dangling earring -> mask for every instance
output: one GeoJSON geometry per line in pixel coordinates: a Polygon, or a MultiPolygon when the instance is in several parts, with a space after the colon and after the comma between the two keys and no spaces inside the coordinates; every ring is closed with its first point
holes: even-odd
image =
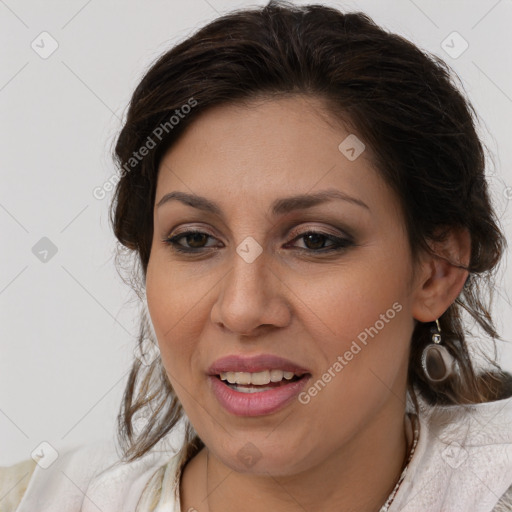
{"type": "Polygon", "coordinates": [[[427,378],[431,381],[436,383],[441,382],[451,375],[453,373],[454,365],[454,359],[445,346],[440,345],[441,339],[441,331],[438,320],[435,320],[436,326],[431,328],[432,336],[431,335],[432,342],[424,348],[422,355],[422,367],[427,378]]]}

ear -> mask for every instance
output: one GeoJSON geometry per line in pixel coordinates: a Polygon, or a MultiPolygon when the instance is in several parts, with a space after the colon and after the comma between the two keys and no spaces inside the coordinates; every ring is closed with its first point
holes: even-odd
{"type": "Polygon", "coordinates": [[[461,291],[469,274],[469,271],[456,267],[460,265],[468,267],[471,254],[471,238],[468,229],[451,227],[445,230],[445,235],[442,241],[429,243],[435,254],[423,254],[418,268],[414,286],[414,299],[412,305],[412,313],[414,318],[422,322],[432,322],[439,318],[455,300],[461,291]]]}

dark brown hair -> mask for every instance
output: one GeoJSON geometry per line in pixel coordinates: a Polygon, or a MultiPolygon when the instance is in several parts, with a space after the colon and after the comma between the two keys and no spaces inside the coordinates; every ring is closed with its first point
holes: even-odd
{"type": "MultiPolygon", "coordinates": [[[[484,147],[475,130],[476,112],[457,86],[450,68],[443,60],[416,47],[413,43],[376,25],[367,15],[359,12],[344,13],[322,5],[295,6],[289,3],[272,1],[267,6],[237,10],[221,16],[166,52],[150,67],[133,93],[123,127],[115,144],[115,158],[121,172],[110,211],[114,232],[122,247],[118,255],[118,269],[123,255],[136,257],[129,273],[130,284],[143,290],[153,234],[153,212],[159,161],[187,126],[210,107],[253,99],[295,95],[320,99],[331,119],[343,121],[362,139],[371,152],[375,168],[397,194],[403,212],[414,260],[422,250],[431,251],[430,242],[443,239],[449,228],[466,228],[472,237],[469,276],[458,298],[439,319],[445,345],[458,362],[459,373],[435,386],[425,378],[420,361],[422,350],[430,340],[430,324],[418,322],[412,336],[407,388],[417,405],[415,389],[432,405],[479,403],[510,395],[510,375],[502,371],[497,363],[481,353],[494,369],[478,374],[469,355],[463,315],[471,317],[494,342],[498,337],[489,310],[494,275],[506,243],[493,210],[486,181],[484,147]],[[133,157],[144,146],[151,148],[142,159],[133,157]]],[[[135,358],[118,418],[118,434],[126,460],[135,460],[146,453],[176,426],[184,414],[159,358],[146,367],[135,358]],[[137,434],[133,427],[134,417],[145,414],[149,420],[145,429],[137,434]]],[[[182,452],[183,463],[204,445],[186,418],[186,434],[182,452]]],[[[149,319],[142,316],[139,345],[149,336],[149,319]]]]}

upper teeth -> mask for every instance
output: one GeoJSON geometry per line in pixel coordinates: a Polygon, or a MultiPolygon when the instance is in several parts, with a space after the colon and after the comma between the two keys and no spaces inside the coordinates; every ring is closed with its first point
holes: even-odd
{"type": "Polygon", "coordinates": [[[284,379],[290,380],[295,376],[294,372],[278,370],[273,369],[254,373],[242,372],[221,372],[220,375],[221,380],[226,380],[232,384],[243,384],[264,385],[270,382],[278,382],[284,379]]]}

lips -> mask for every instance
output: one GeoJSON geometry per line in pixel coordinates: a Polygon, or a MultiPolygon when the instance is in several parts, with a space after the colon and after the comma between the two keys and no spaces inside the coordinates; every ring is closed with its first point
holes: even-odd
{"type": "Polygon", "coordinates": [[[305,388],[312,376],[304,375],[300,380],[283,382],[276,386],[232,386],[225,383],[215,376],[209,376],[208,379],[209,388],[216,401],[228,414],[240,417],[255,417],[273,414],[293,405],[302,407],[296,399],[305,388]]]}
{"type": "MultiPolygon", "coordinates": [[[[242,417],[253,417],[275,413],[292,404],[297,395],[304,389],[311,377],[311,371],[301,365],[290,360],[270,354],[260,354],[253,356],[231,355],[216,360],[208,370],[208,380],[209,386],[218,403],[230,414],[242,417]],[[247,381],[247,377],[255,378],[262,372],[267,372],[271,370],[282,370],[280,382],[271,382],[262,385],[254,384],[242,384],[241,381],[247,381]],[[284,372],[292,372],[294,375],[291,380],[284,379],[284,372]],[[227,382],[228,377],[239,384],[231,384],[227,382]],[[221,379],[222,373],[226,380],[221,379]]],[[[278,372],[272,372],[276,378],[278,372]]]]}
{"type": "Polygon", "coordinates": [[[273,369],[291,372],[299,376],[310,373],[308,369],[290,360],[270,354],[262,354],[254,356],[231,355],[223,357],[215,361],[207,370],[208,375],[212,376],[216,376],[226,372],[243,372],[254,373],[273,369]]]}

